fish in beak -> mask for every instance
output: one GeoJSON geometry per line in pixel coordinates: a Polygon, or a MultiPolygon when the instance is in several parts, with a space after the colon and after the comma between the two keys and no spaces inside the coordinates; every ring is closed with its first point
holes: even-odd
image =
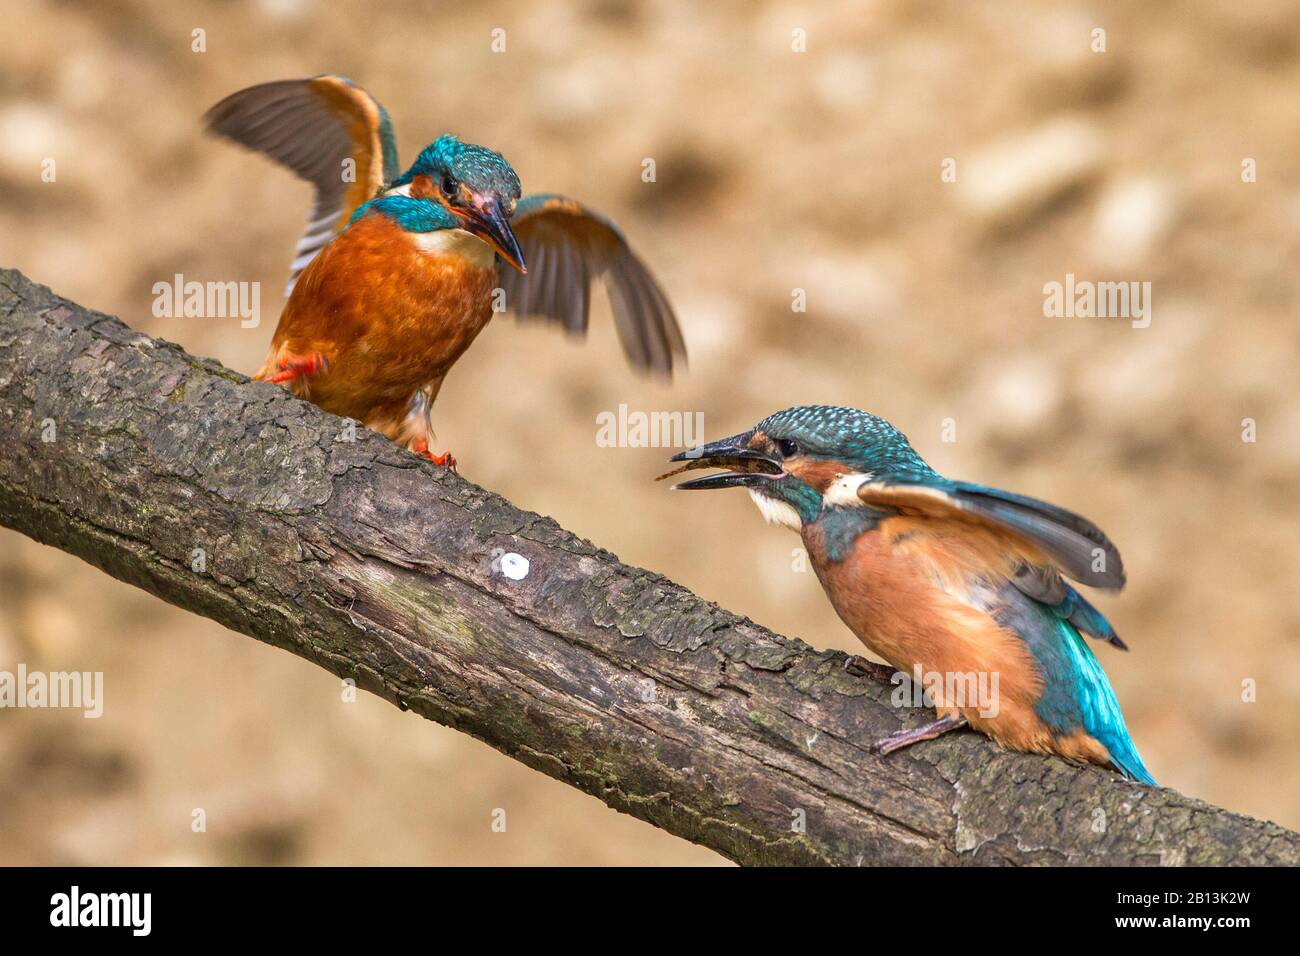
{"type": "Polygon", "coordinates": [[[753,434],[752,430],[673,455],[670,461],[687,463],[660,476],[655,480],[661,480],[686,471],[707,468],[722,468],[727,470],[716,474],[693,479],[674,485],[674,489],[691,490],[734,487],[751,487],[785,475],[782,464],[765,453],[748,447],[748,442],[753,434]]]}

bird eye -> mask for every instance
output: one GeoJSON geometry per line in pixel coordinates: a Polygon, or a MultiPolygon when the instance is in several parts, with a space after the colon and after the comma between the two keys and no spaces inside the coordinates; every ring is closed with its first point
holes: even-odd
{"type": "Polygon", "coordinates": [[[795,441],[787,439],[781,439],[776,442],[778,450],[783,458],[789,458],[799,454],[799,446],[795,441]]]}
{"type": "Polygon", "coordinates": [[[441,181],[441,189],[445,197],[449,199],[453,198],[457,193],[459,187],[459,183],[455,178],[448,174],[444,174],[441,181]]]}

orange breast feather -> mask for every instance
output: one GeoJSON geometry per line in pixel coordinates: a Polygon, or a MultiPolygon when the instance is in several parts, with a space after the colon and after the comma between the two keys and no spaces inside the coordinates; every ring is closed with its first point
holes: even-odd
{"type": "Polygon", "coordinates": [[[417,244],[430,234],[407,233],[388,217],[373,212],[354,223],[324,248],[301,275],[283,312],[267,358],[257,377],[268,378],[277,372],[286,356],[324,355],[329,364],[325,371],[292,382],[294,392],[332,412],[375,427],[390,420],[401,420],[413,393],[425,386],[435,387],[491,318],[491,294],[497,283],[496,270],[459,255],[430,251],[417,244]]]}
{"type": "MultiPolygon", "coordinates": [[[[936,693],[938,714],[960,714],[1003,744],[1025,750],[1059,750],[1059,745],[1033,709],[1044,684],[1027,646],[1017,635],[1001,626],[966,582],[988,575],[990,566],[1006,568],[1009,562],[995,542],[969,535],[969,525],[945,534],[941,523],[893,517],[884,521],[878,529],[861,535],[841,562],[814,561],[819,577],[839,616],[867,647],[911,678],[917,668],[946,682],[950,675],[997,674],[996,716],[936,693]]],[[[820,551],[820,541],[807,541],[815,557],[820,551]]]]}

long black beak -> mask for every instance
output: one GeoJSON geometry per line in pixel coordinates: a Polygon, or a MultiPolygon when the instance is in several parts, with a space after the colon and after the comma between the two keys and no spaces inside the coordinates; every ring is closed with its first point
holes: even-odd
{"type": "Polygon", "coordinates": [[[785,473],[781,463],[762,452],[749,448],[747,443],[753,433],[747,432],[685,451],[673,456],[670,461],[688,463],[660,477],[665,478],[685,471],[706,468],[725,468],[730,470],[690,480],[674,485],[674,489],[691,490],[753,486],[785,473]]]}
{"type": "Polygon", "coordinates": [[[485,240],[511,266],[522,274],[527,272],[523,254],[508,219],[497,200],[491,199],[474,208],[467,219],[470,230],[485,240]]]}

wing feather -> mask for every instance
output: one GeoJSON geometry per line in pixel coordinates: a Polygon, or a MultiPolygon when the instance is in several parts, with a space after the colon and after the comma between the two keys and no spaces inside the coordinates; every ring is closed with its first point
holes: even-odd
{"type": "Polygon", "coordinates": [[[860,500],[868,506],[934,518],[961,521],[993,529],[1017,543],[1021,558],[1010,571],[1007,583],[1075,626],[1080,631],[1126,651],[1127,647],[1103,615],[1064,579],[1063,575],[1097,588],[1120,589],[1126,581],[1120,553],[1099,528],[1079,515],[1049,503],[984,486],[941,479],[937,482],[865,482],[856,489],[860,500]]]}
{"type": "Polygon", "coordinates": [[[636,369],[670,376],[676,364],[685,362],[686,348],[669,300],[616,226],[605,217],[563,196],[539,195],[523,198],[511,223],[530,269],[526,276],[503,267],[501,277],[508,304],[523,320],[535,318],[558,324],[570,333],[585,334],[589,324],[591,279],[600,276],[606,286],[620,342],[629,363],[636,369]]]}
{"type": "Polygon", "coordinates": [[[948,481],[939,484],[912,482],[885,483],[868,481],[858,487],[858,497],[868,505],[879,505],[990,525],[1025,542],[1048,558],[1069,578],[1094,587],[1116,590],[1122,588],[1125,582],[1123,563],[1117,548],[1096,525],[1076,514],[1049,503],[976,484],[948,481]]]}
{"type": "Polygon", "coordinates": [[[311,78],[277,81],[252,86],[227,96],[208,111],[205,118],[209,131],[265,155],[313,185],[316,193],[307,228],[295,251],[286,296],[300,272],[335,234],[347,225],[356,209],[374,197],[398,172],[398,160],[392,125],[381,104],[360,87],[341,76],[327,74],[311,78]]]}

